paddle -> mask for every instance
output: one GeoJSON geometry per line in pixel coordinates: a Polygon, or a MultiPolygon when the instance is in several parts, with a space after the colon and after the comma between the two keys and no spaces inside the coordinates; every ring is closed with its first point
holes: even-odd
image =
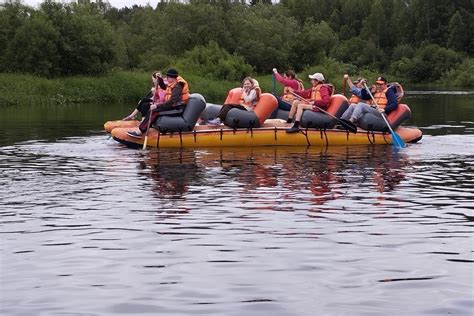
{"type": "Polygon", "coordinates": [[[149,131],[151,123],[152,117],[152,111],[150,108],[149,113],[149,117],[147,125],[147,127],[144,140],[143,146],[142,148],[143,150],[146,149],[147,145],[149,131]]]}
{"type": "Polygon", "coordinates": [[[276,84],[275,75],[273,72],[272,77],[273,91],[273,95],[276,95],[276,84]]]}
{"type": "Polygon", "coordinates": [[[343,90],[342,93],[345,97],[346,90],[347,80],[346,78],[343,78],[343,82],[342,89],[343,90]]]}
{"type": "MultiPolygon", "coordinates": [[[[357,133],[357,128],[354,124],[349,121],[341,119],[340,119],[326,111],[315,105],[311,105],[313,106],[322,112],[330,116],[335,119],[347,130],[352,133],[357,133]]],[[[309,101],[303,98],[297,94],[293,92],[291,92],[294,96],[308,104],[312,104],[309,101]]]]}
{"type": "MultiPolygon", "coordinates": [[[[389,123],[387,119],[383,113],[379,112],[386,124],[390,131],[392,138],[392,145],[395,145],[401,148],[407,147],[406,146],[406,145],[400,136],[396,133],[394,131],[389,123]]],[[[369,93],[369,94],[378,110],[379,108],[379,107],[375,99],[370,90],[367,86],[365,82],[364,84],[365,88],[369,93]]]]}

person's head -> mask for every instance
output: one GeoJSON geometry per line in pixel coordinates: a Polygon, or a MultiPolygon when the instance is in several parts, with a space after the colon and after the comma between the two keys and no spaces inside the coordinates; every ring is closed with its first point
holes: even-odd
{"type": "Polygon", "coordinates": [[[377,90],[384,90],[387,86],[387,81],[384,77],[380,76],[376,79],[375,83],[377,90]]]}
{"type": "Polygon", "coordinates": [[[364,84],[366,84],[367,80],[365,78],[361,77],[360,76],[357,80],[353,81],[353,83],[356,87],[360,88],[364,88],[364,84]]]}
{"type": "Polygon", "coordinates": [[[322,73],[314,73],[313,75],[309,75],[309,77],[311,80],[312,85],[314,86],[318,84],[323,83],[325,79],[322,73]]]}
{"type": "Polygon", "coordinates": [[[252,78],[250,77],[245,77],[242,82],[242,86],[243,88],[248,90],[249,89],[253,88],[254,86],[254,82],[252,78]]]}
{"type": "Polygon", "coordinates": [[[287,70],[285,73],[285,77],[292,79],[295,79],[296,75],[294,71],[292,70],[287,70]]]}
{"type": "Polygon", "coordinates": [[[169,83],[175,82],[177,79],[177,78],[179,75],[176,69],[171,68],[169,69],[168,69],[166,74],[166,78],[169,83]]]}

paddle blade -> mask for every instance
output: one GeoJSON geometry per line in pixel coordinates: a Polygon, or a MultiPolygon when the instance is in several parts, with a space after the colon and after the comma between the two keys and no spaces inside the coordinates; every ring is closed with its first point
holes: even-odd
{"type": "Polygon", "coordinates": [[[402,139],[397,133],[394,132],[391,134],[392,138],[392,144],[400,148],[405,148],[406,146],[405,142],[402,139]]]}
{"type": "Polygon", "coordinates": [[[147,146],[148,135],[146,135],[144,141],[142,149],[145,150],[147,146]]]}

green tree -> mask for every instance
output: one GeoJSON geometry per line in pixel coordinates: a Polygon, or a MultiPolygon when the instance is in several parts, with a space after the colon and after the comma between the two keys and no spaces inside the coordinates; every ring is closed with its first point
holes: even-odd
{"type": "Polygon", "coordinates": [[[0,5],[0,71],[16,70],[11,68],[10,60],[8,54],[8,50],[9,44],[13,39],[18,29],[28,20],[30,15],[33,13],[33,9],[23,5],[18,1],[6,1],[0,5]]]}
{"type": "Polygon", "coordinates": [[[293,56],[293,63],[296,68],[302,68],[320,63],[327,57],[329,56],[329,52],[337,45],[337,36],[328,23],[322,22],[315,24],[313,19],[309,18],[305,23],[303,29],[295,38],[295,40],[293,52],[297,52],[297,54],[293,56]]]}
{"type": "Polygon", "coordinates": [[[197,46],[190,51],[185,53],[183,57],[177,61],[177,67],[182,70],[194,73],[198,73],[202,76],[225,80],[236,81],[241,80],[246,76],[251,75],[252,71],[252,67],[245,63],[244,59],[240,56],[232,55],[225,50],[219,47],[216,42],[211,41],[210,43],[205,46],[197,46]]]}
{"type": "Polygon", "coordinates": [[[235,6],[230,9],[227,15],[228,19],[229,30],[232,35],[232,48],[228,50],[232,53],[236,53],[244,57],[246,62],[255,67],[258,72],[271,72],[272,67],[281,66],[285,67],[289,65],[291,47],[297,42],[295,35],[298,31],[298,25],[294,19],[285,15],[285,11],[278,7],[263,5],[256,5],[251,7],[239,6],[235,6]]]}
{"type": "Polygon", "coordinates": [[[451,18],[449,22],[449,28],[448,47],[449,47],[455,50],[462,51],[469,46],[469,42],[470,40],[469,36],[469,32],[466,32],[466,26],[461,15],[458,10],[451,18]]]}
{"type": "Polygon", "coordinates": [[[60,58],[58,58],[58,66],[59,70],[62,75],[84,74],[99,74],[105,72],[110,64],[113,60],[113,35],[111,25],[99,15],[81,6],[85,6],[88,4],[71,6],[57,3],[48,0],[41,4],[41,10],[50,21],[59,34],[56,44],[60,58]]]}
{"type": "Polygon", "coordinates": [[[59,37],[58,33],[54,28],[51,22],[43,16],[36,14],[19,27],[8,47],[8,56],[13,70],[28,73],[32,73],[46,76],[57,75],[59,72],[58,66],[56,62],[59,57],[56,43],[59,37]]]}

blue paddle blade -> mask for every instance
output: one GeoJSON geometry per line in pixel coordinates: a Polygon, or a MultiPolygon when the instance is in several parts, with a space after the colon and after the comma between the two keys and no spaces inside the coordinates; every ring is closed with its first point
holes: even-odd
{"type": "Polygon", "coordinates": [[[392,138],[392,143],[400,148],[402,148],[406,147],[406,145],[405,143],[402,139],[397,133],[394,132],[391,134],[392,138]]]}

